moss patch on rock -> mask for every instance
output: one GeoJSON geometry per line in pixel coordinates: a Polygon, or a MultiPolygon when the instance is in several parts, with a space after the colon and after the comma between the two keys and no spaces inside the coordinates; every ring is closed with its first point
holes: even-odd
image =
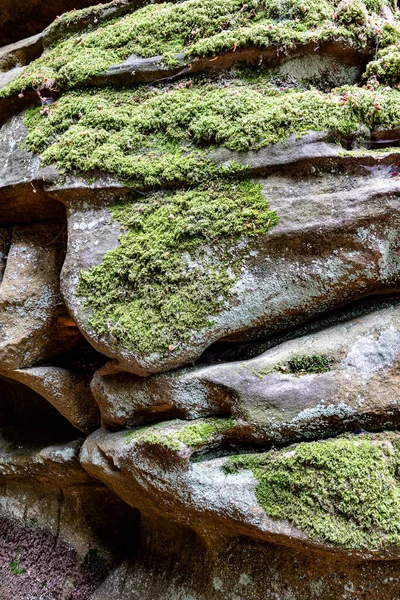
{"type": "Polygon", "coordinates": [[[310,130],[329,131],[339,139],[354,134],[362,123],[371,129],[377,126],[390,128],[400,125],[400,91],[396,89],[346,86],[326,94],[314,90],[282,93],[269,87],[266,81],[259,78],[256,83],[243,81],[225,85],[199,84],[188,87],[176,86],[165,88],[126,90],[110,89],[99,91],[76,91],[64,95],[52,106],[29,111],[25,121],[29,129],[26,145],[33,152],[40,153],[44,164],[57,163],[59,168],[71,171],[88,171],[96,169],[111,173],[135,186],[150,186],[166,184],[193,184],[223,175],[231,175],[246,170],[239,164],[217,165],[207,157],[206,149],[215,146],[224,146],[234,151],[256,150],[284,139],[291,134],[304,135],[310,130]]]}
{"type": "Polygon", "coordinates": [[[218,440],[219,436],[233,427],[235,423],[233,418],[208,418],[181,426],[183,422],[177,421],[170,423],[160,423],[152,426],[142,427],[132,431],[127,432],[125,436],[127,445],[133,442],[137,444],[144,443],[159,445],[178,451],[182,443],[189,447],[195,449],[205,445],[209,442],[218,440]]]}
{"type": "Polygon", "coordinates": [[[81,274],[77,293],[86,297],[86,305],[94,311],[89,322],[100,333],[109,333],[119,344],[140,354],[155,352],[165,354],[172,352],[202,329],[213,322],[213,317],[224,309],[245,253],[236,247],[238,238],[248,238],[267,232],[277,221],[276,214],[268,210],[268,204],[262,195],[260,186],[250,182],[225,183],[217,181],[205,187],[165,194],[156,193],[142,199],[112,206],[113,215],[125,230],[120,239],[120,245],[106,254],[103,263],[81,274]]]}
{"type": "Polygon", "coordinates": [[[281,519],[286,519],[307,533],[313,539],[351,549],[361,549],[380,550],[400,545],[400,490],[399,479],[400,457],[400,436],[396,432],[372,435],[346,436],[324,441],[303,443],[281,450],[255,455],[243,455],[230,458],[224,466],[225,473],[236,473],[243,469],[251,470],[258,481],[256,495],[259,503],[270,517],[281,519]]]}
{"type": "Polygon", "coordinates": [[[323,373],[329,371],[329,360],[326,356],[318,355],[299,355],[291,358],[288,362],[288,370],[292,373],[300,376],[301,375],[323,373]]]}
{"type": "Polygon", "coordinates": [[[400,43],[398,44],[389,46],[379,51],[376,56],[376,59],[368,64],[366,71],[366,77],[369,78],[375,77],[380,83],[394,84],[398,83],[400,79],[400,43]]]}
{"type": "MultiPolygon", "coordinates": [[[[279,50],[298,42],[340,39],[340,44],[369,48],[372,41],[393,46],[398,24],[388,25],[375,13],[383,7],[381,0],[344,0],[340,2],[297,0],[253,0],[245,5],[241,0],[188,0],[184,3],[151,5],[112,20],[91,25],[91,29],[59,42],[0,93],[4,97],[27,87],[45,86],[64,92],[56,102],[28,111],[25,121],[28,128],[26,148],[41,155],[42,165],[56,163],[61,172],[75,173],[108,172],[138,192],[164,188],[185,190],[151,194],[110,208],[124,230],[118,247],[106,254],[103,263],[81,274],[78,292],[91,310],[90,324],[99,333],[111,336],[113,343],[137,353],[165,355],[198,338],[233,301],[232,289],[245,262],[250,237],[266,233],[277,221],[257,185],[249,181],[249,168],[241,161],[219,162],[212,150],[222,146],[236,152],[261,149],[295,135],[299,137],[313,130],[330,132],[333,141],[351,138],[361,130],[400,126],[400,90],[368,85],[364,87],[344,86],[325,94],[315,89],[286,91],[272,84],[266,71],[238,69],[221,75],[129,88],[78,88],[92,77],[133,53],[144,57],[160,54],[171,64],[183,49],[187,56],[205,56],[252,43],[261,48],[274,43],[279,50]]],[[[61,22],[76,24],[85,14],[66,16],[61,22]]],[[[96,8],[86,13],[91,18],[96,8]]]]}
{"type": "MultiPolygon", "coordinates": [[[[67,89],[79,85],[103,73],[111,66],[122,62],[133,54],[146,58],[160,55],[169,66],[178,65],[177,54],[183,53],[188,57],[215,55],[224,51],[252,45],[261,48],[274,47],[282,52],[296,44],[311,42],[319,43],[325,40],[340,40],[341,44],[371,49],[377,45],[383,46],[385,21],[373,12],[384,2],[370,2],[371,16],[362,0],[343,0],[336,9],[335,3],[327,0],[275,0],[271,3],[264,0],[255,0],[245,3],[241,0],[188,0],[181,3],[152,4],[121,17],[91,25],[89,29],[78,33],[58,42],[41,57],[29,65],[22,75],[0,91],[0,97],[6,97],[43,84],[56,90],[67,89]]],[[[83,16],[72,13],[62,17],[61,23],[74,24],[83,16]]],[[[92,8],[87,11],[88,19],[96,9],[92,8]]],[[[60,28],[60,21],[53,26],[60,28]]]]}

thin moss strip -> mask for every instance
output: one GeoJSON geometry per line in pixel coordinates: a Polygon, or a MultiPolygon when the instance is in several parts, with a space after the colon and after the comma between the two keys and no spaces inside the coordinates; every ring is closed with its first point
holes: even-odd
{"type": "Polygon", "coordinates": [[[108,333],[122,346],[139,354],[152,353],[168,354],[190,340],[205,327],[212,325],[215,316],[228,306],[229,297],[246,252],[236,248],[238,238],[250,238],[268,231],[277,221],[277,215],[270,210],[259,185],[246,181],[227,183],[217,181],[208,185],[191,190],[174,192],[170,194],[156,193],[140,200],[116,205],[111,208],[114,217],[126,231],[120,238],[120,245],[106,254],[103,263],[81,274],[77,294],[85,297],[85,305],[93,310],[89,322],[99,334],[108,333]]]}
{"type": "Polygon", "coordinates": [[[374,549],[379,550],[400,544],[400,487],[399,482],[400,452],[400,438],[397,432],[373,435],[347,436],[320,442],[302,443],[282,450],[256,455],[244,455],[230,458],[223,468],[227,474],[237,473],[243,469],[250,469],[258,481],[256,495],[259,503],[270,517],[281,519],[286,519],[308,533],[311,538],[351,549],[374,549]]]}
{"type": "Polygon", "coordinates": [[[134,441],[136,444],[147,443],[161,445],[176,451],[180,450],[180,444],[182,443],[191,448],[195,449],[205,445],[233,427],[235,423],[233,418],[210,418],[190,423],[174,431],[169,430],[171,423],[162,423],[137,429],[126,433],[125,438],[128,445],[134,441]]]}

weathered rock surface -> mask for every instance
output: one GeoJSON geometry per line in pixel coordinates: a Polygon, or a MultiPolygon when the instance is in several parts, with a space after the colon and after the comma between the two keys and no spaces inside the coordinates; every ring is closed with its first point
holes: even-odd
{"type": "Polygon", "coordinates": [[[0,49],[0,72],[5,73],[15,68],[26,66],[32,61],[40,56],[43,51],[43,36],[41,33],[12,44],[5,46],[0,49]]]}
{"type": "Polygon", "coordinates": [[[16,370],[8,373],[9,377],[24,384],[45,398],[75,427],[84,433],[90,433],[100,425],[100,419],[98,407],[91,393],[88,383],[88,376],[84,373],[74,372],[74,370],[51,366],[42,366],[16,370]]]}
{"type": "Polygon", "coordinates": [[[0,346],[0,354],[1,368],[3,372],[25,367],[44,360],[73,346],[79,338],[78,330],[68,320],[59,292],[58,276],[63,256],[62,250],[63,246],[62,233],[62,223],[50,222],[14,227],[9,248],[6,256],[7,262],[0,288],[0,324],[2,335],[0,346]]]}
{"type": "Polygon", "coordinates": [[[137,542],[137,513],[129,508],[106,488],[93,481],[80,466],[78,458],[82,440],[48,445],[30,440],[24,441],[25,430],[2,430],[0,446],[0,537],[2,541],[0,568],[2,575],[0,590],[4,598],[18,598],[32,597],[24,595],[45,587],[56,598],[86,598],[126,553],[125,544],[133,550],[137,542]]]}
{"type": "Polygon", "coordinates": [[[228,538],[220,545],[213,540],[213,552],[207,553],[198,538],[181,528],[166,530],[166,524],[164,520],[158,530],[162,532],[158,537],[152,536],[145,556],[125,563],[115,570],[93,595],[90,600],[106,600],[117,597],[123,600],[149,600],[153,598],[184,600],[207,600],[211,598],[226,600],[257,597],[286,600],[318,600],[323,597],[332,600],[340,598],[362,598],[363,593],[379,600],[396,597],[398,589],[396,561],[362,561],[349,557],[344,561],[339,558],[307,550],[288,549],[282,546],[252,540],[246,537],[228,538]],[[182,559],[190,577],[190,585],[182,577],[182,559]],[[166,566],[160,573],[160,563],[166,566]]]}
{"type": "MultiPolygon", "coordinates": [[[[190,463],[191,448],[178,440],[178,448],[170,448],[168,438],[164,446],[163,436],[175,436],[188,425],[184,422],[175,421],[161,428],[151,429],[148,437],[136,440],[125,433],[109,433],[100,429],[87,438],[81,453],[81,462],[90,474],[101,480],[131,506],[138,506],[143,512],[161,515],[172,514],[174,520],[191,527],[194,523],[201,529],[213,527],[217,533],[219,529],[226,532],[233,532],[271,539],[282,538],[283,544],[289,536],[292,543],[297,539],[304,541],[306,536],[289,525],[268,518],[259,507],[254,492],[257,480],[248,472],[226,476],[221,469],[227,458],[218,458],[201,462],[190,463]]],[[[227,430],[226,435],[235,438],[234,434],[227,430]]],[[[205,443],[212,446],[212,438],[205,443]]],[[[220,436],[215,435],[215,445],[220,436]]]]}
{"type": "Polygon", "coordinates": [[[94,375],[92,389],[101,411],[103,424],[111,428],[136,425],[155,416],[177,415],[187,418],[230,413],[238,418],[249,434],[260,441],[285,441],[297,438],[314,437],[361,426],[365,429],[389,428],[398,427],[399,419],[398,373],[400,353],[400,332],[399,309],[396,304],[371,314],[277,345],[255,359],[206,367],[193,368],[143,379],[125,373],[107,374],[107,365],[94,375]],[[316,357],[316,365],[310,367],[311,372],[294,370],[303,357],[316,357]]]}
{"type": "Polygon", "coordinates": [[[263,51],[256,47],[249,47],[224,53],[214,58],[194,58],[189,62],[183,53],[176,54],[175,60],[176,66],[167,66],[162,56],[143,58],[133,54],[122,63],[111,66],[102,74],[90,80],[92,85],[121,84],[127,84],[158,81],[163,79],[170,81],[180,78],[210,71],[223,70],[244,62],[251,64],[262,63],[271,67],[277,67],[277,74],[282,77],[289,74],[294,79],[310,80],[316,77],[326,75],[331,69],[337,73],[335,81],[338,85],[348,83],[352,84],[361,76],[362,66],[368,59],[368,54],[349,48],[347,53],[341,55],[339,46],[331,42],[323,43],[315,49],[315,42],[295,45],[283,54],[277,52],[274,45],[263,51]],[[304,54],[308,55],[308,61],[303,59],[304,54]],[[309,55],[311,48],[316,54],[309,55]],[[354,67],[355,62],[359,65],[358,69],[354,67]]]}
{"type": "Polygon", "coordinates": [[[231,0],[194,0],[156,6],[141,0],[115,0],[100,6],[89,0],[27,1],[23,6],[4,0],[0,8],[0,221],[0,600],[399,600],[400,501],[400,396],[400,197],[398,16],[387,2],[242,3],[231,0]]]}
{"type": "Polygon", "coordinates": [[[84,204],[74,206],[69,212],[69,246],[62,276],[62,289],[68,308],[84,334],[97,349],[120,362],[122,368],[140,375],[171,369],[194,360],[212,343],[222,339],[241,341],[268,334],[303,321],[355,299],[368,295],[397,290],[399,269],[397,235],[399,222],[398,197],[400,190],[397,180],[391,177],[391,168],[378,168],[362,175],[356,174],[315,176],[303,181],[279,176],[261,181],[265,194],[280,217],[279,224],[265,237],[259,236],[256,241],[248,241],[247,258],[233,290],[233,299],[227,309],[213,319],[214,324],[199,333],[189,342],[164,356],[140,355],[118,346],[110,335],[98,335],[88,324],[90,313],[76,293],[80,271],[100,263],[105,253],[116,245],[121,229],[106,208],[84,204]]]}
{"type": "MultiPolygon", "coordinates": [[[[321,528],[319,539],[276,515],[272,520],[262,507],[273,505],[274,493],[265,498],[261,493],[262,475],[245,462],[241,469],[230,469],[229,447],[234,448],[236,442],[245,438],[240,429],[240,423],[227,420],[194,421],[190,426],[183,421],[173,421],[148,427],[138,431],[110,433],[100,429],[86,439],[81,452],[81,462],[91,475],[101,480],[128,504],[138,507],[147,518],[157,515],[164,518],[168,515],[173,521],[192,528],[201,536],[203,531],[212,531],[217,539],[234,535],[247,536],[300,549],[311,545],[329,552],[350,549],[345,538],[332,544],[330,534],[323,533],[321,528]],[[211,454],[216,447],[225,447],[228,456],[215,458],[211,454]]],[[[354,548],[352,554],[369,558],[382,558],[396,555],[397,551],[389,543],[389,548],[354,548]]],[[[391,441],[371,438],[370,446],[371,452],[381,444],[386,450],[391,441]]],[[[281,452],[284,459],[295,456],[297,451],[296,445],[281,452]]],[[[356,451],[361,442],[350,439],[343,444],[352,445],[356,451]]],[[[277,460],[275,451],[266,455],[271,462],[277,460]]],[[[245,453],[238,461],[246,460],[257,455],[245,453]]],[[[336,492],[337,503],[341,502],[341,492],[338,485],[336,492]]],[[[357,485],[354,481],[347,483],[347,488],[357,485]]],[[[336,486],[337,482],[333,478],[330,486],[336,486]]],[[[369,517],[374,519],[372,508],[369,517]]],[[[382,521],[382,540],[384,526],[382,521]]],[[[272,472],[267,477],[274,476],[272,472]]],[[[349,524],[352,518],[349,514],[349,524]]]]}

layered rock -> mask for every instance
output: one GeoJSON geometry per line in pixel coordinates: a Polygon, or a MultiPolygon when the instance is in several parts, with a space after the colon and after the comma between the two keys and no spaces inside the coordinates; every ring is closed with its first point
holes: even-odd
{"type": "Polygon", "coordinates": [[[400,103],[398,57],[399,24],[397,8],[385,1],[253,2],[189,0],[163,4],[114,0],[106,5],[61,2],[38,9],[33,1],[24,7],[29,25],[21,42],[12,4],[0,8],[0,37],[8,26],[0,54],[0,326],[0,596],[6,600],[230,600],[247,598],[276,600],[397,599],[399,570],[399,366],[400,340],[399,293],[399,154],[400,103]],[[49,21],[68,8],[79,9],[49,21]]]}
{"type": "Polygon", "coordinates": [[[103,425],[111,428],[131,426],[158,415],[175,414],[188,419],[212,414],[219,415],[228,412],[236,418],[247,435],[253,440],[286,442],[298,438],[320,437],[331,433],[359,427],[375,430],[383,426],[393,428],[398,426],[399,412],[397,391],[399,356],[398,304],[387,307],[331,327],[278,344],[258,357],[250,360],[179,370],[143,380],[125,373],[107,374],[107,365],[96,373],[91,385],[102,414],[103,425]]]}

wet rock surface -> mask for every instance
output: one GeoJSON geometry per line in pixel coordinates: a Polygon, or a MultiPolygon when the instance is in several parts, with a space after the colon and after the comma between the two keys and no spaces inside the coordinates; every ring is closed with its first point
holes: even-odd
{"type": "Polygon", "coordinates": [[[81,1],[15,4],[4,1],[0,12],[0,600],[397,600],[400,594],[400,489],[397,482],[400,469],[400,169],[399,17],[397,8],[388,2],[254,2],[188,0],[164,4],[115,0],[103,5],[81,1]]]}

